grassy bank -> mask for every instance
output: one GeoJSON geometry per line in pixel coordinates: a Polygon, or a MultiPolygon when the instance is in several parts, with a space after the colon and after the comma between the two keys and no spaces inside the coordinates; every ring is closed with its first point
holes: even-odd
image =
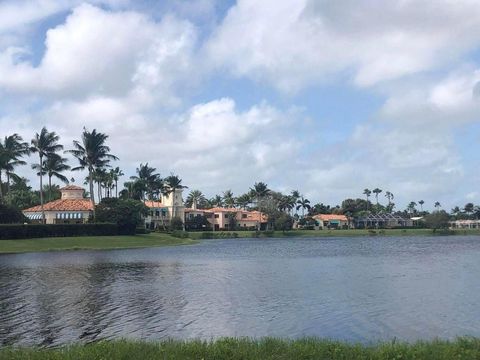
{"type": "Polygon", "coordinates": [[[0,253],[12,253],[35,252],[62,250],[95,250],[118,249],[135,248],[152,247],[193,244],[198,241],[187,238],[177,238],[168,234],[158,233],[151,233],[151,234],[128,236],[93,236],[71,237],[39,238],[33,239],[11,240],[0,240],[0,253]]]}
{"type": "Polygon", "coordinates": [[[217,238],[235,238],[270,237],[274,238],[293,237],[347,237],[370,236],[421,236],[444,235],[480,235],[480,230],[476,229],[466,230],[450,230],[447,232],[438,231],[434,232],[430,229],[385,229],[375,230],[353,229],[347,230],[293,230],[284,232],[280,231],[260,232],[258,233],[250,231],[240,231],[230,232],[226,231],[208,232],[189,232],[187,237],[194,239],[217,238]]]}
{"type": "Polygon", "coordinates": [[[419,342],[414,344],[398,343],[387,343],[370,346],[314,339],[284,340],[267,338],[262,340],[234,339],[227,338],[212,342],[194,341],[168,341],[153,343],[132,342],[128,341],[103,342],[87,345],[77,345],[55,349],[13,349],[5,348],[0,351],[0,359],[19,359],[42,360],[65,359],[69,360],[96,359],[173,359],[177,360],[190,359],[229,359],[233,360],[248,359],[274,359],[278,360],[289,359],[366,359],[375,360],[400,359],[404,360],[413,359],[443,360],[458,359],[480,359],[480,339],[461,338],[451,342],[446,341],[419,342]]]}

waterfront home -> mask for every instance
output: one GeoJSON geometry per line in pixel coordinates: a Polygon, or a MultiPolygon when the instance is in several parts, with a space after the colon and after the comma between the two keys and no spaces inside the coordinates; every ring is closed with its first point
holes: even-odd
{"type": "MultiPolygon", "coordinates": [[[[44,204],[45,220],[46,224],[75,224],[87,222],[93,213],[93,207],[90,199],[84,198],[85,190],[81,187],[73,185],[69,185],[60,189],[61,194],[61,198],[44,204]]],[[[30,219],[32,223],[42,223],[42,217],[41,206],[39,205],[24,210],[22,211],[25,216],[30,219]]]]}
{"type": "Polygon", "coordinates": [[[321,230],[326,229],[346,229],[350,228],[350,223],[349,219],[346,215],[330,214],[318,214],[311,217],[316,220],[317,224],[316,228],[321,230]]]}
{"type": "Polygon", "coordinates": [[[414,223],[413,219],[403,217],[399,215],[386,213],[380,213],[378,214],[369,214],[365,216],[358,217],[354,219],[355,228],[397,228],[412,227],[414,223]]]}
{"type": "Polygon", "coordinates": [[[151,229],[162,229],[168,227],[172,219],[176,217],[184,221],[185,215],[185,208],[183,202],[182,194],[183,190],[182,189],[178,189],[167,195],[163,195],[160,200],[147,200],[143,202],[149,209],[148,215],[145,218],[145,227],[151,229]]]}
{"type": "Polygon", "coordinates": [[[480,220],[457,220],[453,221],[449,221],[449,227],[452,229],[479,229],[480,227],[480,220]]]}
{"type": "Polygon", "coordinates": [[[212,230],[224,230],[247,229],[251,230],[256,229],[265,229],[267,222],[267,216],[259,211],[250,211],[233,208],[229,208],[217,207],[209,209],[197,209],[195,205],[191,208],[185,208],[185,220],[186,222],[194,220],[197,216],[205,216],[212,230]],[[236,229],[231,229],[232,225],[235,225],[236,229]]]}

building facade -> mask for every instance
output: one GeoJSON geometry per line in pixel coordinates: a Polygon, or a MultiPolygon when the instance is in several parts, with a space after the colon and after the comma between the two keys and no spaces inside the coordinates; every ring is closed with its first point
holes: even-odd
{"type": "Polygon", "coordinates": [[[151,229],[165,229],[170,226],[171,220],[176,217],[184,221],[185,217],[185,209],[182,196],[183,191],[182,189],[178,189],[167,195],[162,195],[160,201],[150,200],[144,201],[144,204],[149,208],[149,212],[145,220],[145,227],[151,229]]]}
{"type": "Polygon", "coordinates": [[[311,218],[315,219],[318,225],[317,228],[321,230],[326,229],[347,229],[352,227],[352,224],[347,216],[343,215],[331,214],[319,214],[314,216],[311,218]]]}
{"type": "MultiPolygon", "coordinates": [[[[93,214],[93,207],[90,199],[84,198],[85,190],[81,187],[73,185],[69,185],[60,189],[61,194],[61,198],[44,204],[45,222],[47,224],[71,224],[86,223],[93,214]]],[[[23,214],[33,223],[42,223],[42,215],[41,206],[39,205],[34,207],[23,210],[23,214]]]]}

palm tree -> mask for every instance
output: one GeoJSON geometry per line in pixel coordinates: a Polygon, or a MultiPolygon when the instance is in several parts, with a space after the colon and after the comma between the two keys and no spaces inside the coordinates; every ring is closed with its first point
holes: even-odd
{"type": "Polygon", "coordinates": [[[407,210],[408,210],[410,214],[414,214],[416,210],[415,208],[417,204],[416,203],[412,201],[413,202],[410,202],[407,208],[407,210]]]}
{"type": "MultiPolygon", "coordinates": [[[[54,132],[49,132],[44,126],[40,133],[36,133],[34,138],[31,140],[31,144],[30,151],[39,154],[39,161],[38,166],[41,170],[43,162],[43,159],[50,156],[54,153],[63,149],[62,145],[58,144],[59,136],[54,132]]],[[[42,223],[45,223],[44,203],[43,194],[43,173],[44,172],[40,171],[40,197],[42,217],[42,223]]]]}
{"type": "Polygon", "coordinates": [[[437,209],[437,212],[440,207],[441,209],[441,205],[440,202],[436,201],[434,204],[435,209],[437,209]]]}
{"type": "Polygon", "coordinates": [[[190,207],[197,208],[203,208],[206,202],[206,199],[203,193],[199,190],[192,190],[188,195],[185,202],[185,206],[190,207]]]}
{"type": "Polygon", "coordinates": [[[376,199],[376,203],[377,205],[379,204],[378,200],[378,196],[382,191],[381,189],[377,188],[376,188],[372,191],[375,195],[376,199]]]}
{"type": "Polygon", "coordinates": [[[247,193],[237,197],[236,201],[238,206],[244,210],[246,210],[247,206],[251,203],[252,200],[250,194],[247,193]]]}
{"type": "Polygon", "coordinates": [[[464,206],[464,210],[466,214],[470,216],[474,211],[475,206],[474,205],[473,203],[468,203],[464,206]]]}
{"type": "Polygon", "coordinates": [[[22,137],[15,133],[15,134],[5,137],[3,142],[0,140],[0,204],[3,200],[2,177],[2,172],[5,171],[7,178],[7,192],[9,191],[10,185],[10,177],[16,177],[13,171],[16,166],[21,165],[25,165],[26,161],[20,160],[25,154],[26,156],[29,152],[29,144],[23,141],[22,137]]]}
{"type": "Polygon", "coordinates": [[[364,188],[363,194],[366,195],[367,202],[366,203],[366,210],[368,211],[369,198],[372,192],[367,188],[365,190],[364,188]]]}
{"type": "MultiPolygon", "coordinates": [[[[259,182],[254,184],[253,188],[250,188],[250,193],[252,197],[256,200],[256,204],[258,209],[261,215],[262,211],[262,206],[261,201],[271,192],[268,188],[267,184],[266,184],[262,182],[259,182]]],[[[258,230],[260,230],[261,226],[260,221],[258,225],[258,230]]]]}
{"type": "Polygon", "coordinates": [[[118,158],[110,153],[110,148],[104,144],[109,136],[107,135],[96,131],[96,129],[90,132],[85,127],[83,130],[81,141],[74,140],[73,143],[74,149],[66,151],[72,154],[79,162],[79,166],[71,169],[74,171],[87,169],[89,174],[89,187],[90,197],[93,209],[93,217],[95,220],[95,203],[93,187],[93,179],[95,170],[98,169],[104,168],[109,165],[110,160],[118,160],[118,158]]]}
{"type": "Polygon", "coordinates": [[[115,184],[115,195],[118,199],[118,181],[122,175],[123,176],[125,175],[119,167],[114,168],[116,169],[111,170],[112,177],[115,184]]]}
{"type": "Polygon", "coordinates": [[[172,202],[173,208],[172,219],[176,217],[176,209],[175,196],[176,190],[184,189],[188,188],[188,187],[181,184],[182,180],[176,175],[172,174],[171,175],[165,178],[164,181],[165,188],[164,189],[164,195],[168,195],[172,194],[173,201],[172,202]]]}
{"type": "Polygon", "coordinates": [[[230,190],[226,190],[223,194],[223,201],[226,207],[232,208],[235,206],[236,202],[236,200],[232,191],[230,190]]]}
{"type": "Polygon", "coordinates": [[[297,202],[297,206],[296,208],[297,210],[301,208],[302,210],[302,218],[304,218],[305,209],[309,209],[308,210],[311,208],[310,203],[310,201],[302,196],[301,197],[297,202]]]}
{"type": "Polygon", "coordinates": [[[293,202],[293,208],[295,208],[295,215],[297,212],[296,208],[295,206],[296,202],[300,199],[301,195],[299,191],[297,190],[293,190],[291,191],[291,195],[293,202]]]}
{"type": "Polygon", "coordinates": [[[43,174],[41,175],[48,175],[48,189],[49,196],[48,200],[51,201],[52,187],[51,181],[53,176],[54,177],[67,184],[69,183],[69,179],[60,173],[70,169],[70,166],[66,165],[67,159],[62,157],[55,153],[53,153],[48,155],[46,159],[44,160],[41,169],[38,164],[32,165],[32,168],[38,170],[37,176],[40,176],[40,170],[43,174]]]}
{"type": "Polygon", "coordinates": [[[423,214],[423,204],[425,203],[424,200],[420,200],[419,202],[418,200],[418,204],[421,206],[421,210],[423,214]]]}
{"type": "Polygon", "coordinates": [[[143,189],[142,194],[143,200],[145,200],[145,193],[149,194],[148,199],[152,200],[155,192],[161,189],[157,189],[162,186],[160,185],[162,182],[160,178],[160,174],[155,173],[156,169],[157,168],[149,167],[148,163],[144,164],[141,163],[139,167],[136,170],[137,175],[129,177],[133,180],[138,181],[140,185],[143,189]]]}
{"type": "Polygon", "coordinates": [[[391,191],[386,191],[385,196],[386,198],[387,196],[388,204],[389,205],[390,205],[392,200],[394,199],[394,197],[393,193],[389,192],[391,191]]]}

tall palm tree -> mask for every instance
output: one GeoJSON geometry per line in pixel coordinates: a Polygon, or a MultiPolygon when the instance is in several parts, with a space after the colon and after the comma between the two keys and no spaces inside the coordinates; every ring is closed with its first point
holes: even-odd
{"type": "Polygon", "coordinates": [[[375,195],[376,199],[376,203],[378,206],[379,202],[378,200],[378,196],[382,191],[382,190],[378,188],[376,188],[373,190],[372,191],[375,195]]]}
{"type": "Polygon", "coordinates": [[[421,206],[421,210],[423,214],[423,204],[425,203],[424,200],[420,200],[419,202],[418,200],[418,204],[421,206]]]}
{"type": "Polygon", "coordinates": [[[205,204],[206,200],[205,195],[199,190],[192,190],[188,195],[184,204],[188,207],[202,208],[205,204]]]}
{"type": "Polygon", "coordinates": [[[296,205],[295,207],[296,202],[300,199],[301,195],[299,191],[297,190],[293,190],[291,191],[291,195],[293,202],[293,208],[295,208],[295,214],[297,214],[296,205]]]}
{"type": "Polygon", "coordinates": [[[223,192],[223,201],[226,207],[232,208],[235,206],[236,202],[236,200],[232,191],[230,190],[225,190],[227,191],[223,192]]]}
{"type": "Polygon", "coordinates": [[[435,209],[438,211],[439,208],[441,208],[441,206],[440,202],[436,201],[434,204],[435,209]]]}
{"type": "Polygon", "coordinates": [[[115,184],[115,195],[118,199],[118,182],[121,176],[124,176],[124,174],[120,168],[119,167],[115,167],[117,168],[111,170],[112,177],[115,184]]]}
{"type": "Polygon", "coordinates": [[[23,141],[22,137],[15,133],[15,134],[9,136],[5,136],[4,141],[0,141],[0,204],[3,200],[2,177],[2,173],[4,170],[7,177],[7,181],[6,183],[7,187],[6,192],[8,192],[10,187],[10,177],[15,176],[14,172],[14,168],[19,165],[24,165],[27,163],[21,159],[24,155],[28,155],[29,151],[29,144],[23,141]]]}
{"type": "Polygon", "coordinates": [[[44,160],[41,169],[38,164],[32,165],[32,168],[38,171],[37,175],[40,176],[40,170],[43,174],[48,176],[48,188],[49,196],[48,200],[51,201],[52,187],[52,182],[51,184],[52,176],[67,184],[69,183],[69,179],[60,173],[70,169],[70,166],[66,164],[67,160],[66,158],[62,158],[59,154],[53,153],[48,155],[46,159],[44,160]]]}
{"type": "MultiPolygon", "coordinates": [[[[47,128],[43,127],[40,133],[36,133],[34,137],[31,141],[30,151],[39,154],[39,161],[38,166],[41,170],[43,162],[43,159],[54,153],[63,149],[62,145],[58,144],[60,137],[54,132],[48,132],[47,128]]],[[[42,223],[45,223],[44,201],[43,196],[43,173],[44,172],[40,171],[40,197],[42,217],[42,223]]]]}
{"type": "MultiPolygon", "coordinates": [[[[256,200],[256,205],[261,214],[262,212],[262,200],[268,195],[269,195],[270,191],[268,188],[267,184],[266,184],[262,182],[259,182],[254,184],[253,188],[250,188],[250,192],[252,197],[256,200]]],[[[258,224],[258,230],[260,230],[261,226],[260,221],[258,224]]]]}
{"type": "Polygon", "coordinates": [[[72,154],[79,162],[79,166],[71,169],[75,171],[87,169],[89,174],[89,187],[90,197],[93,209],[93,216],[95,220],[95,203],[93,187],[93,182],[94,170],[104,168],[109,165],[110,160],[118,160],[118,158],[110,153],[110,148],[105,145],[108,135],[96,131],[96,128],[90,132],[84,127],[82,135],[81,141],[74,140],[73,143],[74,149],[66,151],[72,154]]]}
{"type": "Polygon", "coordinates": [[[216,195],[208,201],[210,206],[215,207],[223,207],[224,205],[223,198],[222,196],[217,194],[218,195],[216,195]]]}
{"type": "Polygon", "coordinates": [[[411,202],[410,202],[407,208],[407,209],[411,215],[415,213],[416,209],[415,208],[417,204],[415,204],[417,203],[413,201],[411,202]]]}
{"type": "Polygon", "coordinates": [[[301,208],[302,210],[302,218],[304,218],[305,209],[309,209],[308,210],[311,208],[310,201],[302,196],[301,197],[298,201],[297,199],[297,210],[301,208]]]}
{"type": "Polygon", "coordinates": [[[386,191],[385,196],[386,197],[388,201],[388,205],[390,205],[392,200],[394,199],[394,197],[393,193],[389,192],[391,191],[386,191]]]}
{"type": "Polygon", "coordinates": [[[180,179],[177,175],[171,174],[171,175],[165,178],[164,181],[165,188],[164,189],[164,195],[168,195],[172,194],[173,200],[172,204],[173,206],[173,211],[172,218],[176,217],[176,213],[175,196],[176,190],[185,189],[189,187],[182,185],[182,179],[180,179]]]}
{"type": "Polygon", "coordinates": [[[142,194],[143,192],[143,200],[145,200],[145,193],[148,194],[148,199],[152,200],[155,193],[161,182],[160,178],[160,174],[156,173],[155,174],[156,168],[150,167],[148,163],[142,164],[142,162],[136,170],[137,175],[129,177],[133,180],[138,181],[140,185],[143,189],[142,194]]]}
{"type": "Polygon", "coordinates": [[[367,188],[365,190],[364,188],[363,194],[366,195],[367,202],[366,203],[366,209],[368,212],[369,198],[372,192],[367,188]]]}
{"type": "Polygon", "coordinates": [[[250,194],[246,193],[241,195],[236,199],[236,201],[238,206],[244,210],[246,210],[247,207],[252,201],[250,194]]]}

